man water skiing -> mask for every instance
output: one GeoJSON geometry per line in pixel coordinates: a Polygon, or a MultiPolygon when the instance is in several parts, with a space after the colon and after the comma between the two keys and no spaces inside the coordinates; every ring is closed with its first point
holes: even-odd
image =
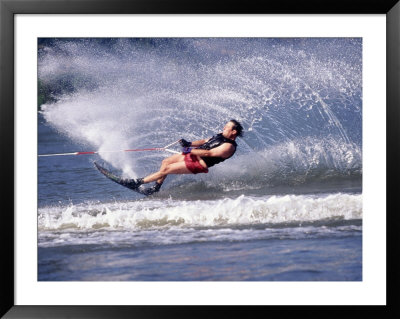
{"type": "Polygon", "coordinates": [[[243,127],[237,120],[230,120],[224,127],[223,132],[216,135],[208,139],[204,139],[192,142],[189,142],[183,139],[179,141],[183,149],[182,154],[176,154],[169,157],[162,161],[162,165],[158,171],[143,178],[133,179],[125,179],[119,181],[122,185],[140,192],[145,195],[150,195],[159,191],[168,174],[188,174],[207,173],[209,168],[231,157],[235,153],[237,146],[235,140],[239,135],[241,138],[243,127]],[[147,189],[139,190],[139,186],[156,181],[155,185],[147,189]]]}

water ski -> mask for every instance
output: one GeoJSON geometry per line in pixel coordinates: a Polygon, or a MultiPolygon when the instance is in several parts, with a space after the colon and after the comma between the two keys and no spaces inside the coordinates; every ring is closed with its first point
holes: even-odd
{"type": "Polygon", "coordinates": [[[139,188],[133,179],[124,179],[120,177],[115,175],[111,172],[100,165],[96,162],[94,162],[95,167],[105,176],[109,179],[117,183],[118,184],[128,188],[136,192],[146,196],[150,195],[158,191],[157,189],[156,191],[154,187],[147,188],[142,187],[144,186],[139,186],[139,188]]]}

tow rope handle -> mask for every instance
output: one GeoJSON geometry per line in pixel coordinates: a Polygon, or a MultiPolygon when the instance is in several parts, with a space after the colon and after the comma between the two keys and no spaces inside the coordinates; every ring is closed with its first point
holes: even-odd
{"type": "Polygon", "coordinates": [[[65,153],[45,154],[41,154],[37,156],[40,157],[61,156],[78,155],[89,155],[107,153],[128,152],[150,151],[164,151],[177,154],[178,154],[182,153],[168,148],[178,143],[180,141],[179,140],[174,142],[163,147],[155,148],[132,149],[123,150],[103,151],[87,151],[75,152],[65,153]]]}

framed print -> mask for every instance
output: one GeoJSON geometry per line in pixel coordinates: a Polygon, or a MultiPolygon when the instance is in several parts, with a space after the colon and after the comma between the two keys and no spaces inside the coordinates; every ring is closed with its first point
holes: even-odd
{"type": "Polygon", "coordinates": [[[306,315],[309,311],[329,311],[341,315],[374,311],[383,318],[398,313],[393,293],[396,282],[394,252],[396,242],[394,186],[397,159],[399,58],[399,5],[396,0],[381,3],[350,1],[346,8],[330,1],[316,6],[313,2],[275,3],[267,8],[251,3],[224,8],[218,4],[188,4],[177,1],[109,1],[43,2],[1,1],[1,108],[2,176],[4,181],[2,315],[13,317],[132,317],[189,316],[232,311],[248,314],[256,308],[269,315],[286,314],[306,315]]]}

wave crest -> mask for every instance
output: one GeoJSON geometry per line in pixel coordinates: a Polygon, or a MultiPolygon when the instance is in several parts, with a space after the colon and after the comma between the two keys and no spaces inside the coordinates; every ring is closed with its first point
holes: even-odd
{"type": "Polygon", "coordinates": [[[259,198],[242,195],[236,198],[204,201],[140,201],[121,203],[71,205],[66,207],[47,207],[39,209],[39,214],[38,218],[40,231],[87,230],[96,231],[100,229],[115,230],[134,230],[177,227],[181,228],[204,227],[237,227],[243,225],[262,225],[266,224],[277,225],[284,223],[293,223],[316,222],[323,220],[347,220],[362,219],[362,196],[358,194],[333,194],[322,196],[290,195],[259,198]]]}

